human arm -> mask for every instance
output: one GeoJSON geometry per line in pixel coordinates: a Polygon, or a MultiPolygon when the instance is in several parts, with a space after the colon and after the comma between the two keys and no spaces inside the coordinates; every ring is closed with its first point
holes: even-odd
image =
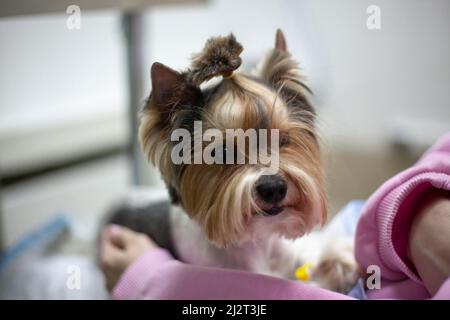
{"type": "Polygon", "coordinates": [[[432,192],[423,199],[419,205],[412,223],[409,238],[408,258],[413,262],[417,272],[428,290],[434,296],[444,282],[450,277],[450,192],[432,192]]]}
{"type": "MultiPolygon", "coordinates": [[[[430,298],[435,290],[428,291],[427,280],[421,278],[415,265],[418,261],[423,273],[424,266],[415,256],[415,260],[410,257],[410,249],[411,243],[418,244],[416,240],[417,235],[412,230],[413,225],[418,225],[419,220],[415,220],[424,209],[422,205],[426,202],[427,197],[435,197],[450,192],[450,132],[438,140],[422,157],[416,164],[385,182],[369,199],[366,203],[358,223],[355,238],[355,255],[358,262],[364,270],[371,266],[378,266],[381,273],[381,289],[367,291],[368,298],[421,299],[430,298]]],[[[432,228],[442,227],[449,232],[445,225],[436,225],[432,228]]],[[[450,298],[450,290],[445,290],[447,298],[450,298]]],[[[444,285],[449,288],[447,279],[444,285]]],[[[433,245],[433,250],[438,247],[433,245]]]]}

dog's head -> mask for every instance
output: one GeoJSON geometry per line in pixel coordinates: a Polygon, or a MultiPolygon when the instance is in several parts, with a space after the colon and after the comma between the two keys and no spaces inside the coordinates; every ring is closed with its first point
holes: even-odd
{"type": "Polygon", "coordinates": [[[178,72],[158,63],[153,64],[151,71],[152,93],[140,116],[139,137],[142,149],[152,163],[158,167],[169,189],[173,202],[178,202],[185,210],[202,228],[209,239],[218,246],[226,246],[259,239],[275,234],[289,238],[299,237],[326,220],[327,209],[321,160],[314,122],[315,113],[308,99],[310,91],[303,82],[297,64],[287,50],[286,42],[282,32],[277,31],[275,47],[267,55],[257,75],[245,75],[235,70],[241,65],[240,53],[243,49],[233,36],[211,38],[201,53],[194,56],[191,68],[184,72],[178,72]],[[267,155],[277,155],[277,171],[268,170],[268,164],[259,158],[254,161],[227,161],[241,155],[246,160],[250,159],[250,142],[243,149],[236,136],[229,135],[231,129],[238,129],[246,133],[256,129],[257,134],[244,136],[244,141],[255,140],[256,149],[266,148],[267,155]],[[214,77],[220,77],[218,83],[204,87],[199,85],[214,77]],[[195,138],[179,142],[185,133],[195,138]],[[178,153],[183,154],[181,163],[173,159],[178,153]],[[278,139],[272,140],[271,131],[278,133],[278,139]],[[203,135],[197,136],[199,127],[203,135]]]}

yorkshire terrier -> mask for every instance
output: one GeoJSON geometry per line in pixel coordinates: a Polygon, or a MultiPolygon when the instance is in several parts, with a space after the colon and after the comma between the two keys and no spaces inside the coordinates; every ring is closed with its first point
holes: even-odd
{"type": "MultiPolygon", "coordinates": [[[[302,237],[325,223],[327,218],[327,204],[324,175],[318,136],[315,124],[316,113],[310,101],[311,91],[305,83],[298,64],[289,53],[284,35],[277,30],[275,45],[262,62],[257,72],[251,75],[240,72],[242,46],[233,35],[212,38],[207,41],[203,51],[193,56],[192,65],[186,71],[178,72],[160,63],[153,63],[151,70],[152,92],[140,115],[139,139],[143,152],[159,170],[169,192],[171,203],[161,202],[137,205],[129,202],[124,203],[110,215],[107,222],[120,224],[148,234],[160,245],[168,249],[179,259],[187,263],[244,270],[294,279],[295,270],[313,256],[317,257],[312,281],[320,286],[345,293],[355,282],[358,275],[350,244],[325,246],[314,237],[302,237]],[[194,136],[195,123],[200,123],[203,130],[214,128],[223,133],[230,129],[278,130],[278,148],[273,152],[273,141],[269,149],[278,156],[276,172],[267,172],[268,166],[257,161],[252,163],[194,163],[189,160],[178,164],[173,158],[174,148],[178,142],[173,140],[173,132],[180,128],[194,136]]],[[[231,146],[228,140],[225,147],[214,148],[211,157],[235,158],[238,153],[248,159],[249,150],[236,147],[234,139],[231,146]]],[[[198,144],[205,145],[203,141],[184,143],[182,150],[190,156],[196,153],[198,144]]]]}

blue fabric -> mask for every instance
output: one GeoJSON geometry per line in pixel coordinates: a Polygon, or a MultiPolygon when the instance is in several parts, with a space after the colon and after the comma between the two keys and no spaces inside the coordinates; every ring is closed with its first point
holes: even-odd
{"type": "MultiPolygon", "coordinates": [[[[359,200],[353,200],[348,203],[337,215],[336,217],[342,225],[345,233],[354,237],[356,229],[365,201],[359,200]]],[[[362,300],[367,299],[365,292],[364,280],[361,277],[356,284],[347,294],[348,295],[356,299],[360,299],[362,300]]]]}
{"type": "Polygon", "coordinates": [[[3,253],[0,257],[0,272],[4,269],[7,264],[25,252],[37,247],[46,243],[46,241],[55,238],[57,234],[69,227],[69,221],[67,217],[63,215],[57,215],[46,222],[39,228],[27,235],[12,246],[3,253]]]}
{"type": "Polygon", "coordinates": [[[356,231],[356,227],[364,205],[366,201],[360,200],[353,200],[348,203],[338,214],[344,226],[345,231],[350,235],[354,235],[356,231]]]}
{"type": "Polygon", "coordinates": [[[367,297],[365,291],[364,280],[361,278],[360,278],[357,283],[347,294],[347,295],[356,299],[363,300],[367,299],[367,297]]]}

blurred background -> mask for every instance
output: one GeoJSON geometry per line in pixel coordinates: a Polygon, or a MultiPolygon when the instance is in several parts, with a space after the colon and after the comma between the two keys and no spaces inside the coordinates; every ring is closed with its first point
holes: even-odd
{"type": "Polygon", "coordinates": [[[187,68],[192,53],[199,51],[209,37],[233,32],[244,47],[243,58],[245,70],[253,68],[273,45],[276,28],[281,28],[286,35],[289,49],[301,65],[313,91],[324,142],[331,215],[352,199],[365,199],[385,180],[413,163],[442,134],[450,129],[450,2],[446,0],[379,0],[375,1],[355,0],[195,0],[169,0],[28,1],[21,0],[0,2],[0,245],[4,253],[0,268],[20,256],[21,248],[38,241],[42,227],[60,221],[80,240],[94,241],[99,220],[107,208],[130,190],[137,187],[150,187],[157,193],[163,186],[157,172],[148,165],[141,155],[136,142],[136,112],[151,91],[149,72],[152,62],[158,61],[177,69],[187,68]],[[380,8],[379,29],[368,29],[367,21],[371,15],[367,10],[371,4],[380,8]],[[70,24],[74,16],[69,5],[79,6],[79,29],[70,24]]]}

